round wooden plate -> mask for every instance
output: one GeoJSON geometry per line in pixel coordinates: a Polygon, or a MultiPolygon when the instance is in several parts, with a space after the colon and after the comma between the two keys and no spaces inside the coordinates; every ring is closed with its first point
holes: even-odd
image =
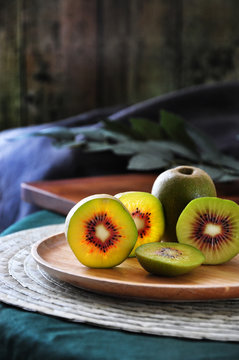
{"type": "Polygon", "coordinates": [[[207,265],[202,266],[185,275],[171,278],[156,276],[147,273],[139,264],[136,258],[128,258],[123,263],[116,267],[111,269],[91,269],[84,266],[78,261],[69,246],[63,233],[60,233],[40,241],[32,246],[32,255],[39,266],[52,276],[80,288],[97,293],[120,297],[124,297],[130,299],[162,301],[203,300],[224,299],[239,298],[239,255],[227,263],[222,265],[213,266],[207,265]]]}

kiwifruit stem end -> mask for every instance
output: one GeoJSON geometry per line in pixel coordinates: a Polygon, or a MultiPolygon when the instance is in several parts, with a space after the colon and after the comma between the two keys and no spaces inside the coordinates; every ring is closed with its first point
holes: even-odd
{"type": "Polygon", "coordinates": [[[178,168],[178,172],[185,175],[192,175],[194,171],[194,169],[189,167],[183,167],[179,169],[178,168]]]}

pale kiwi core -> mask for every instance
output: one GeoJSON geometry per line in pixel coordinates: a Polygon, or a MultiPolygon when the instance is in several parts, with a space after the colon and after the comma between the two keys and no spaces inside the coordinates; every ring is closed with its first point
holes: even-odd
{"type": "Polygon", "coordinates": [[[204,234],[206,234],[212,237],[214,237],[222,232],[222,227],[220,225],[216,225],[212,223],[208,223],[205,228],[204,230],[204,234]]]}
{"type": "Polygon", "coordinates": [[[133,216],[134,221],[138,231],[144,228],[145,226],[145,221],[142,219],[136,216],[133,216]]]}
{"type": "Polygon", "coordinates": [[[100,224],[96,226],[95,233],[96,237],[103,242],[104,242],[110,237],[110,233],[105,227],[103,224],[100,224]]]}

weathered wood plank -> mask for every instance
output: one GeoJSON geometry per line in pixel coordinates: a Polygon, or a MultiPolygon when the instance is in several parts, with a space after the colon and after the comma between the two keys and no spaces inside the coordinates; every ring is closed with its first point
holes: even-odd
{"type": "Polygon", "coordinates": [[[0,130],[7,128],[18,126],[20,125],[20,97],[19,64],[19,56],[20,46],[19,42],[20,38],[19,27],[19,13],[18,11],[19,1],[17,0],[8,1],[0,0],[0,74],[0,130]]]}
{"type": "Polygon", "coordinates": [[[130,102],[134,102],[170,91],[180,87],[181,83],[180,75],[181,69],[181,0],[171,0],[167,1],[163,0],[158,1],[154,0],[145,1],[141,0],[130,0],[131,7],[130,32],[130,65],[128,79],[128,91],[130,102]]]}
{"type": "Polygon", "coordinates": [[[76,1],[72,0],[62,1],[62,44],[63,70],[63,80],[65,103],[65,109],[64,113],[70,115],[76,114],[96,107],[97,99],[96,101],[97,61],[97,15],[97,0],[86,0],[76,1]]]}
{"type": "Polygon", "coordinates": [[[24,121],[28,124],[48,122],[59,118],[64,110],[64,95],[62,91],[62,86],[61,82],[63,69],[61,63],[61,40],[60,27],[61,1],[55,0],[51,0],[47,2],[43,2],[38,0],[25,0],[24,4],[25,24],[24,40],[25,55],[25,93],[24,95],[27,117],[24,121]]]}
{"type": "Polygon", "coordinates": [[[46,3],[39,0],[26,0],[25,7],[27,27],[25,38],[27,91],[26,95],[28,114],[28,123],[35,123],[46,122],[65,117],[93,108],[95,106],[96,68],[95,62],[96,42],[95,1],[69,1],[50,0],[46,3]]]}
{"type": "Polygon", "coordinates": [[[122,103],[122,104],[126,102],[128,97],[127,88],[128,64],[128,58],[130,50],[128,37],[129,35],[129,24],[130,20],[129,7],[130,2],[123,0],[118,0],[114,1],[108,0],[98,1],[97,24],[98,22],[98,39],[97,44],[98,48],[97,67],[98,75],[97,79],[98,97],[98,103],[102,106],[122,103]]]}
{"type": "Polygon", "coordinates": [[[238,79],[239,71],[239,40],[238,36],[239,32],[239,2],[236,0],[199,0],[183,0],[183,25],[182,38],[183,58],[182,81],[182,86],[189,86],[195,84],[199,84],[238,79]]]}
{"type": "Polygon", "coordinates": [[[99,24],[101,31],[100,40],[102,49],[101,58],[102,67],[101,74],[100,89],[102,97],[101,104],[111,104],[116,102],[131,103],[153,96],[158,95],[176,88],[180,87],[181,83],[180,75],[181,67],[181,0],[172,0],[168,1],[160,0],[148,0],[114,1],[106,0],[101,2],[102,6],[99,24]]]}
{"type": "Polygon", "coordinates": [[[47,122],[77,114],[93,108],[111,105],[132,103],[180,88],[197,84],[239,79],[239,21],[239,2],[235,0],[146,0],[77,0],[50,0],[46,2],[39,0],[12,0],[7,2],[0,0],[0,129],[16,126],[47,122]]]}

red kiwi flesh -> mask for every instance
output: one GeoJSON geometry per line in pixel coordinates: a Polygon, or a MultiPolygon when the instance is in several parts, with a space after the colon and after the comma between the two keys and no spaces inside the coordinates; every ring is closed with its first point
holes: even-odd
{"type": "Polygon", "coordinates": [[[115,195],[125,206],[129,210],[136,225],[138,232],[138,238],[136,243],[129,257],[135,256],[135,249],[139,246],[145,243],[152,242],[156,242],[160,241],[164,232],[165,224],[163,209],[162,205],[159,199],[158,199],[150,193],[137,191],[130,191],[115,195]]]}
{"type": "Polygon", "coordinates": [[[103,194],[98,194],[86,198],[82,200],[72,208],[66,218],[65,229],[66,237],[73,252],[79,261],[86,266],[96,268],[107,268],[115,266],[119,264],[127,258],[132,250],[136,242],[138,234],[137,229],[129,211],[125,207],[119,200],[112,196],[103,194]]]}

